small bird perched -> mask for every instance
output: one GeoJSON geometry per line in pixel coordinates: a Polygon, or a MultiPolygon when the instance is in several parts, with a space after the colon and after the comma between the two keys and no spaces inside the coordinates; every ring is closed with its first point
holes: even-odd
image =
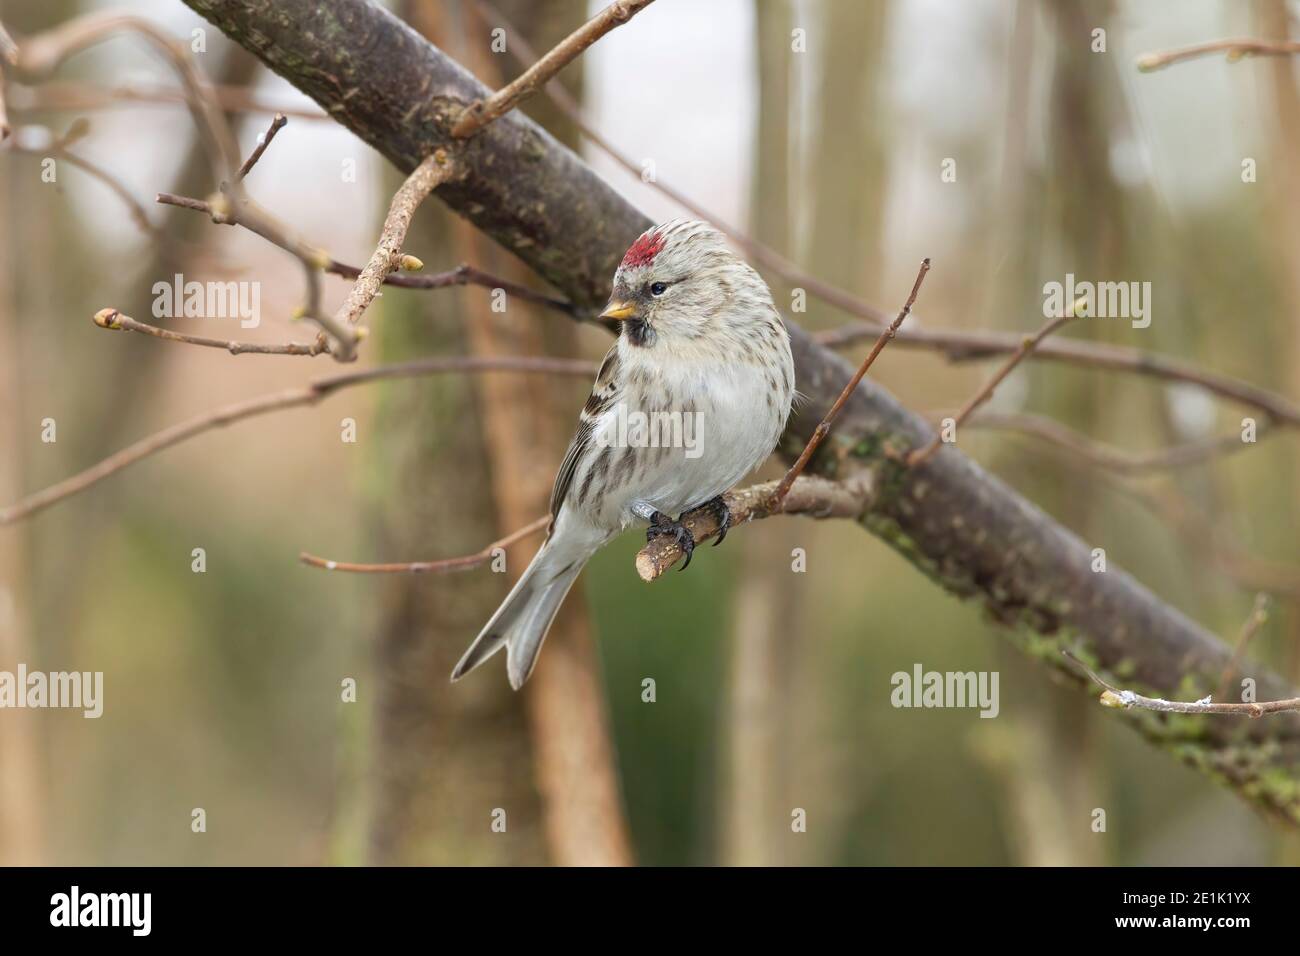
{"type": "Polygon", "coordinates": [[[517,690],[531,673],[544,638],[566,594],[591,555],[637,520],[648,521],[647,540],[671,534],[690,560],[695,540],[675,517],[704,506],[716,509],[722,530],[714,544],[722,543],[730,518],[721,495],[769,456],[783,431],[795,393],[793,364],[788,335],[763,279],[728,248],[719,232],[701,221],[674,220],[644,232],[629,249],[615,273],[612,299],[600,317],[621,323],[620,335],[605,357],[553,486],[547,539],[513,589],[451,673],[455,682],[505,646],[509,682],[517,690]]]}

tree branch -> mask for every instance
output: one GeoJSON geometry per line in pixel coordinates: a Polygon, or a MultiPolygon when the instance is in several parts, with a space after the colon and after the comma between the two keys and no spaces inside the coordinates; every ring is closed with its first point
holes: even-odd
{"type": "Polygon", "coordinates": [[[237,173],[236,178],[243,181],[266,150],[280,129],[286,125],[287,119],[283,113],[277,112],[269,127],[262,135],[253,151],[241,166],[237,173]]]}
{"type": "MultiPolygon", "coordinates": [[[[391,202],[376,249],[361,272],[347,298],[335,315],[335,323],[344,328],[355,326],[378,293],[385,279],[400,269],[420,269],[424,264],[414,257],[402,255],[402,246],[415,211],[434,189],[454,176],[455,166],[441,148],[424,159],[397,190],[391,202]]],[[[343,350],[337,357],[341,360],[352,360],[357,337],[343,341],[343,350]]]]}
{"type": "MultiPolygon", "coordinates": [[[[1058,651],[1065,646],[1087,655],[1094,669],[1123,671],[1132,686],[1170,695],[1189,682],[1211,690],[1229,656],[1224,644],[1112,565],[1105,574],[1091,571],[1091,548],[956,450],[908,470],[899,457],[932,438],[932,430],[868,377],[844,406],[831,437],[836,453],[817,455],[809,470],[839,481],[870,474],[877,492],[859,521],[951,593],[978,601],[1027,652],[1070,674],[1058,651]]],[[[487,91],[458,65],[376,5],[349,0],[278,0],[273,16],[261,0],[185,0],[190,5],[296,85],[400,168],[409,171],[435,148],[455,145],[450,128],[467,104],[486,97],[487,91]]],[[[439,189],[439,197],[532,267],[580,308],[604,303],[617,264],[633,239],[652,224],[566,149],[516,110],[465,142],[456,159],[466,165],[464,177],[439,189]]],[[[1205,722],[1168,726],[1161,715],[1135,710],[1123,714],[1147,738],[1293,824],[1300,822],[1300,797],[1292,780],[1300,774],[1300,714],[1282,714],[1267,722],[1205,722]]],[[[798,388],[807,396],[782,439],[781,453],[796,456],[855,369],[790,322],[798,388]]],[[[1291,697],[1283,680],[1259,671],[1261,697],[1291,697]]]]}
{"type": "MultiPolygon", "coordinates": [[[[990,399],[998,386],[1041,342],[1075,317],[1076,302],[1069,307],[1064,315],[1050,320],[1041,327],[1035,335],[1024,338],[1020,346],[958,413],[955,419],[955,428],[960,429],[973,413],[990,399]]],[[[905,459],[910,468],[921,464],[934,455],[941,443],[941,435],[937,434],[922,447],[911,451],[905,459]]]]}
{"type": "Polygon", "coordinates": [[[514,108],[525,99],[533,95],[561,70],[604,35],[626,22],[654,0],[616,0],[559,43],[519,77],[484,100],[475,101],[463,113],[452,128],[452,135],[459,139],[468,138],[514,108]]]}
{"type": "Polygon", "coordinates": [[[479,551],[469,555],[438,560],[403,563],[382,563],[374,564],[343,562],[322,558],[307,552],[300,552],[299,559],[303,564],[325,570],[367,574],[386,573],[444,573],[475,568],[491,559],[495,551],[506,548],[547,527],[551,519],[546,515],[511,533],[489,544],[479,551]]]}
{"type": "Polygon", "coordinates": [[[0,510],[0,526],[13,524],[77,493],[152,455],[209,431],[251,418],[293,408],[313,405],[339,390],[383,380],[408,378],[445,373],[502,371],[593,377],[597,370],[592,363],[577,360],[516,356],[493,357],[435,357],[318,378],[305,385],[222,406],[148,436],[75,475],[0,510]]]}
{"type": "Polygon", "coordinates": [[[1266,56],[1293,55],[1300,52],[1300,42],[1277,42],[1252,39],[1223,39],[1165,51],[1148,53],[1137,57],[1136,66],[1141,72],[1151,72],[1176,63],[1195,58],[1221,53],[1225,54],[1228,62],[1232,63],[1250,56],[1266,56]]]}
{"type": "MultiPolygon", "coordinates": [[[[567,301],[546,295],[514,282],[485,272],[471,265],[463,263],[450,271],[426,275],[392,273],[384,277],[384,284],[402,288],[433,289],[453,286],[476,285],[492,289],[501,288],[509,295],[561,312],[578,321],[592,321],[593,310],[580,309],[567,301]]],[[[258,224],[225,218],[213,211],[211,204],[206,201],[163,192],[156,195],[157,203],[188,209],[208,215],[217,224],[243,227],[285,250],[297,254],[294,249],[301,249],[323,263],[323,271],[353,280],[361,276],[362,268],[336,260],[325,251],[309,244],[301,243],[289,234],[271,230],[259,230],[258,224]]]]}
{"type": "MultiPolygon", "coordinates": [[[[1254,408],[1281,424],[1300,428],[1300,407],[1288,399],[1248,382],[1208,371],[1173,358],[1132,348],[1084,341],[1063,340],[1043,342],[1031,355],[1032,359],[1060,361],[1080,366],[1130,372],[1158,379],[1193,385],[1220,397],[1254,408]]],[[[942,352],[951,361],[974,361],[1016,352],[1022,345],[1023,337],[1015,333],[912,328],[898,332],[895,347],[909,347],[942,352]]],[[[812,336],[820,344],[829,348],[840,348],[878,335],[880,327],[864,323],[853,324],[812,336]]]]}
{"type": "Polygon", "coordinates": [[[903,322],[910,313],[925,277],[930,268],[931,260],[927,257],[922,262],[910,293],[904,305],[890,325],[881,333],[873,347],[818,425],[791,467],[779,483],[776,496],[778,506],[786,496],[794,482],[803,471],[814,453],[825,438],[839,413],[885,346],[892,340],[903,322]]]}
{"type": "Polygon", "coordinates": [[[1067,651],[1063,655],[1085,672],[1088,677],[1105,690],[1098,700],[1103,706],[1127,710],[1134,708],[1164,713],[1242,716],[1257,718],[1270,714],[1300,711],[1300,697],[1262,702],[1216,703],[1208,696],[1196,701],[1174,701],[1146,696],[1114,686],[1104,680],[1085,664],[1067,651]]]}
{"type": "MultiPolygon", "coordinates": [[[[88,111],[131,106],[186,106],[184,94],[170,87],[147,85],[133,85],[110,87],[74,82],[49,82],[34,86],[20,85],[11,97],[11,106],[16,112],[39,111],[69,111],[81,113],[88,111]]],[[[233,113],[280,113],[291,118],[315,121],[332,121],[331,117],[319,110],[309,110],[279,105],[259,98],[252,88],[235,85],[213,85],[208,88],[213,100],[222,111],[233,113]]]]}
{"type": "Polygon", "coordinates": [[[140,322],[114,308],[105,308],[97,312],[93,318],[94,324],[107,330],[135,332],[162,340],[205,347],[223,349],[233,355],[246,354],[265,354],[314,356],[327,352],[324,342],[304,343],[266,344],[220,339],[181,333],[140,322]]]}
{"type": "MultiPolygon", "coordinates": [[[[1232,433],[1142,453],[1129,452],[1095,440],[1045,416],[1029,414],[979,412],[967,421],[966,427],[1014,432],[1043,440],[1098,467],[1124,474],[1140,474],[1153,471],[1177,469],[1204,462],[1248,448],[1251,444],[1242,440],[1240,433],[1232,433]]],[[[1256,437],[1261,438],[1269,431],[1267,419],[1257,427],[1256,437]]],[[[937,416],[928,416],[932,421],[937,416]]]]}
{"type": "MultiPolygon", "coordinates": [[[[774,481],[731,491],[722,496],[730,515],[731,527],[779,514],[801,514],[816,518],[844,518],[857,521],[871,506],[873,495],[873,481],[870,475],[861,475],[842,484],[806,475],[797,478],[782,496],[780,482],[774,481]]],[[[636,570],[643,581],[652,582],[686,557],[680,546],[671,536],[660,536],[649,542],[638,553],[635,559],[636,570]]],[[[680,519],[697,544],[717,536],[721,528],[713,510],[707,507],[683,514],[680,519]]]]}

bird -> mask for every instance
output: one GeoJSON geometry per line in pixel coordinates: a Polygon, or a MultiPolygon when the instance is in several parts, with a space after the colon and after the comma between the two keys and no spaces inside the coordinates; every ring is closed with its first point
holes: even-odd
{"type": "Polygon", "coordinates": [[[722,495],[768,457],[782,434],[796,394],[794,365],[787,330],[763,278],[729,247],[722,233],[703,221],[675,219],[648,229],[633,242],[614,273],[611,298],[599,318],[618,324],[618,338],[605,356],[553,485],[547,538],[513,588],[457,664],[450,678],[456,682],[505,647],[509,684],[517,691],[530,676],[551,623],[583,566],[605,544],[640,521],[647,522],[647,541],[671,535],[687,556],[682,571],[688,566],[696,543],[680,516],[704,507],[715,513],[721,529],[714,546],[724,539],[731,517],[722,495]]]}

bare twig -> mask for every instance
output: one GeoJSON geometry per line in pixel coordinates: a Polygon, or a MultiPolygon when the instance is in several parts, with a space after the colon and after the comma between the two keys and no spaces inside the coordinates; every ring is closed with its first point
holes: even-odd
{"type": "Polygon", "coordinates": [[[259,139],[254,149],[238,170],[236,177],[239,180],[243,180],[262,156],[279,130],[287,124],[287,118],[283,113],[277,112],[270,125],[259,139]]]}
{"type": "MultiPolygon", "coordinates": [[[[82,112],[112,108],[127,108],[135,106],[186,106],[184,94],[170,87],[151,85],[108,87],[75,82],[48,82],[35,87],[22,85],[11,91],[11,106],[15,112],[28,111],[69,111],[82,112]]],[[[251,87],[237,85],[213,85],[207,89],[222,112],[239,112],[272,114],[281,113],[291,118],[315,121],[332,120],[324,111],[290,107],[260,99],[251,87]]]]}
{"type": "Polygon", "coordinates": [[[524,356],[499,356],[495,357],[434,357],[354,371],[316,379],[305,385],[222,406],[165,429],[132,444],[80,473],[33,494],[0,511],[0,526],[9,525],[80,492],[143,459],[198,435],[243,420],[286,409],[313,405],[339,390],[376,381],[409,378],[435,374],[498,371],[592,377],[597,370],[592,363],[575,360],[524,356]]]}
{"type": "MultiPolygon", "coordinates": [[[[1084,341],[1062,340],[1044,342],[1031,354],[1030,359],[1061,361],[1076,365],[1130,372],[1163,380],[1190,384],[1216,395],[1257,409],[1282,424],[1300,428],[1300,407],[1284,397],[1245,381],[1217,374],[1169,357],[1131,348],[1084,341]]],[[[951,361],[972,361],[1017,352],[1024,338],[1013,333],[909,328],[898,333],[895,346],[940,351],[951,361]]],[[[879,328],[862,322],[813,335],[820,344],[834,349],[879,335],[879,328]]]]}
{"type": "MultiPolygon", "coordinates": [[[[454,166],[444,150],[438,150],[425,158],[407,178],[395,193],[385,220],[378,245],[357,279],[347,298],[335,315],[335,324],[345,328],[355,326],[364,312],[378,294],[385,278],[400,269],[418,270],[424,265],[415,257],[404,255],[401,248],[415,211],[434,189],[453,176],[454,166]]],[[[341,360],[347,360],[353,357],[356,338],[341,340],[342,350],[335,356],[341,360]]]]}
{"type": "Polygon", "coordinates": [[[212,164],[215,178],[219,182],[228,178],[239,165],[237,144],[186,44],[180,42],[144,18],[107,11],[78,17],[26,40],[18,52],[16,67],[20,76],[30,80],[42,80],[51,74],[69,57],[87,47],[103,41],[120,32],[135,33],[148,41],[170,61],[182,84],[185,99],[206,146],[205,153],[212,164]]]}
{"type": "MultiPolygon", "coordinates": [[[[419,274],[391,273],[384,278],[384,284],[402,288],[433,289],[453,286],[476,285],[491,289],[503,289],[506,293],[563,313],[579,321],[591,321],[590,312],[579,309],[567,301],[538,292],[520,284],[485,272],[469,264],[462,264],[453,269],[439,273],[424,275],[419,274]]],[[[158,193],[157,202],[197,211],[209,216],[218,224],[242,226],[256,232],[263,238],[292,252],[295,246],[317,257],[326,272],[350,279],[357,279],[363,270],[359,267],[340,262],[318,247],[303,243],[284,233],[257,231],[256,224],[221,217],[220,213],[214,214],[210,203],[203,200],[166,193],[158,193]]]]}
{"type": "Polygon", "coordinates": [[[1195,58],[1224,53],[1229,64],[1250,56],[1274,56],[1300,54],[1300,42],[1286,41],[1276,42],[1245,38],[1217,40],[1175,49],[1144,54],[1137,59],[1136,66],[1141,72],[1151,72],[1176,63],[1195,58]]]}
{"type": "Polygon", "coordinates": [[[73,166],[79,168],[108,187],[127,206],[130,216],[139,228],[154,239],[161,238],[161,232],[150,220],[144,207],[118,178],[93,162],[67,150],[68,137],[64,137],[45,148],[38,148],[26,144],[28,131],[37,129],[32,127],[21,127],[9,147],[12,151],[26,155],[61,159],[73,166]]]}
{"type": "Polygon", "coordinates": [[[795,479],[801,474],[813,454],[829,432],[831,426],[841,410],[887,343],[894,337],[898,329],[911,311],[925,277],[930,268],[930,258],[923,260],[908,299],[892,323],[881,333],[872,349],[814,431],[804,449],[778,485],[776,498],[778,506],[788,493],[795,479]]]}
{"type": "Polygon", "coordinates": [[[1104,690],[1099,699],[1103,706],[1121,709],[1142,709],[1170,713],[1228,715],[1256,718],[1269,714],[1292,711],[1300,711],[1300,697],[1257,703],[1213,703],[1210,696],[1194,702],[1171,701],[1159,698],[1152,698],[1113,686],[1104,680],[1077,657],[1067,651],[1061,652],[1104,690]]]}
{"type": "Polygon", "coordinates": [[[441,573],[472,569],[490,560],[497,549],[504,549],[533,534],[546,528],[551,519],[548,515],[540,518],[502,538],[489,544],[478,552],[468,555],[439,560],[403,563],[363,563],[341,562],[327,559],[305,552],[300,552],[299,559],[303,564],[325,570],[367,574],[388,573],[441,573]]]}
{"type": "Polygon", "coordinates": [[[181,333],[140,322],[113,308],[105,308],[96,313],[93,320],[96,325],[104,329],[136,332],[167,341],[225,350],[233,355],[244,354],[264,354],[314,356],[327,352],[327,347],[319,341],[307,343],[262,344],[214,338],[181,333]]]}
{"type": "MultiPolygon", "coordinates": [[[[732,491],[722,495],[730,516],[731,527],[777,514],[802,514],[817,518],[858,518],[871,507],[873,490],[866,472],[849,482],[839,483],[815,476],[800,476],[781,497],[780,482],[772,481],[732,491]]],[[[685,557],[680,545],[670,536],[660,536],[647,543],[636,556],[635,565],[639,576],[648,583],[656,579],[685,557]]],[[[697,544],[716,536],[721,528],[714,510],[706,507],[682,515],[680,519],[697,544]]]]}
{"type": "MultiPolygon", "coordinates": [[[[1243,442],[1238,432],[1143,453],[1130,452],[1095,440],[1045,416],[1027,414],[979,412],[966,422],[966,428],[1001,430],[1018,433],[1041,439],[1097,466],[1125,474],[1140,474],[1146,472],[1175,469],[1203,462],[1250,447],[1249,443],[1243,442]]],[[[1268,429],[1268,420],[1259,424],[1256,434],[1260,438],[1268,429]]]]}
{"type": "MultiPolygon", "coordinates": [[[[1047,321],[1033,336],[1025,337],[1020,346],[971,399],[963,407],[954,419],[955,428],[960,429],[973,412],[990,399],[998,386],[1042,341],[1076,316],[1077,301],[1065,310],[1065,314],[1047,321]]],[[[941,433],[937,433],[925,446],[911,451],[906,458],[906,464],[910,467],[918,466],[931,457],[941,445],[941,433]]]]}
{"type": "MultiPolygon", "coordinates": [[[[425,274],[394,273],[385,278],[385,284],[403,288],[420,289],[434,289],[455,286],[475,285],[490,289],[501,289],[507,294],[563,313],[579,321],[594,321],[591,310],[582,310],[567,301],[538,292],[520,284],[491,274],[463,262],[453,269],[441,273],[425,274]]],[[[357,278],[361,272],[359,268],[330,259],[324,271],[347,278],[357,278]]]]}
{"type": "Polygon", "coordinates": [[[559,43],[519,77],[484,100],[477,101],[468,107],[452,128],[452,136],[463,139],[471,136],[533,95],[562,69],[603,36],[629,20],[654,0],[616,0],[559,43]]]}
{"type": "Polygon", "coordinates": [[[1250,642],[1267,621],[1270,601],[1268,595],[1261,593],[1256,596],[1252,612],[1243,623],[1231,657],[1223,669],[1216,695],[1221,699],[1227,699],[1229,692],[1229,688],[1232,678],[1236,674],[1250,642]]]}

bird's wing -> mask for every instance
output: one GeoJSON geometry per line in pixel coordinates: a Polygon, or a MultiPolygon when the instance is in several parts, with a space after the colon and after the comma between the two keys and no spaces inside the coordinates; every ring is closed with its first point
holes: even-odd
{"type": "Polygon", "coordinates": [[[552,530],[580,462],[590,447],[596,423],[603,413],[609,409],[616,399],[618,388],[618,371],[619,361],[616,341],[603,360],[589,397],[580,415],[577,430],[558,471],[553,488],[550,504],[551,521],[548,533],[552,530]]]}

